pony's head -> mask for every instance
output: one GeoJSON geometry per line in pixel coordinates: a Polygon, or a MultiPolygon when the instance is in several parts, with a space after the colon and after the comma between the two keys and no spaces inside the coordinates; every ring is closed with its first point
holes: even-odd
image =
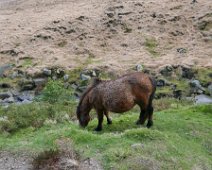
{"type": "Polygon", "coordinates": [[[90,118],[89,111],[85,109],[83,109],[83,107],[78,106],[77,109],[77,117],[79,121],[80,125],[80,126],[85,127],[87,126],[90,120],[90,118]]]}
{"type": "MultiPolygon", "coordinates": [[[[92,82],[88,87],[81,97],[80,102],[79,100],[79,105],[78,105],[76,113],[77,113],[77,117],[81,126],[84,127],[86,127],[88,124],[90,120],[90,118],[89,113],[92,108],[92,104],[90,104],[89,99],[89,92],[97,85],[103,81],[97,78],[94,78],[92,82]]],[[[90,95],[92,95],[91,93],[90,95]]]]}

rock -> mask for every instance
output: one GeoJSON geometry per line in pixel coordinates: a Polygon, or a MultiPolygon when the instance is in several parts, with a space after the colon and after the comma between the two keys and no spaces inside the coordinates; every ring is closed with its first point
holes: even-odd
{"type": "Polygon", "coordinates": [[[180,100],[182,97],[182,90],[174,90],[173,93],[173,97],[180,100]]]}
{"type": "Polygon", "coordinates": [[[86,75],[82,73],[81,75],[80,73],[80,79],[84,81],[86,80],[86,81],[91,79],[92,78],[88,75],[86,75]]]}
{"type": "Polygon", "coordinates": [[[64,83],[64,88],[68,89],[70,86],[71,85],[67,82],[64,83]]]}
{"type": "Polygon", "coordinates": [[[201,85],[199,81],[200,80],[193,80],[189,82],[189,84],[191,88],[191,93],[194,94],[202,94],[205,90],[201,85]]]}
{"type": "Polygon", "coordinates": [[[32,80],[26,79],[22,79],[19,83],[19,85],[21,89],[21,91],[32,90],[36,87],[35,84],[36,83],[32,80]]]}
{"type": "Polygon", "coordinates": [[[78,98],[80,98],[82,94],[82,92],[76,91],[75,90],[74,95],[78,98]]]}
{"type": "Polygon", "coordinates": [[[63,69],[59,68],[56,70],[57,77],[60,78],[64,76],[65,75],[65,71],[63,69]]]}
{"type": "Polygon", "coordinates": [[[14,71],[10,76],[11,79],[19,78],[23,78],[24,76],[24,72],[20,70],[16,70],[18,71],[14,71]]]}
{"type": "Polygon", "coordinates": [[[197,3],[197,0],[192,0],[191,4],[197,3]]]}
{"type": "Polygon", "coordinates": [[[10,97],[3,100],[3,103],[14,103],[15,101],[14,97],[12,96],[10,96],[10,97]]]}
{"type": "Polygon", "coordinates": [[[203,94],[195,96],[195,100],[197,104],[207,104],[212,103],[212,98],[209,96],[203,94]]]}
{"type": "Polygon", "coordinates": [[[77,88],[77,91],[84,92],[86,90],[87,86],[81,86],[77,88]]]}
{"type": "Polygon", "coordinates": [[[128,15],[134,13],[129,11],[127,12],[120,12],[119,11],[118,16],[128,15]]]}
{"type": "Polygon", "coordinates": [[[7,116],[3,116],[1,117],[0,118],[0,122],[7,122],[8,121],[8,117],[7,116]]]}
{"type": "Polygon", "coordinates": [[[156,81],[156,85],[159,87],[161,87],[165,86],[165,80],[161,79],[160,79],[156,81]]]}
{"type": "Polygon", "coordinates": [[[179,48],[178,47],[177,52],[182,53],[186,53],[188,51],[184,48],[179,48]]]}
{"type": "Polygon", "coordinates": [[[97,77],[97,74],[95,70],[92,70],[91,76],[93,77],[97,77]]]}
{"type": "Polygon", "coordinates": [[[55,74],[53,77],[52,75],[52,80],[57,80],[57,76],[55,74]]]}
{"type": "Polygon", "coordinates": [[[206,30],[210,29],[210,25],[212,25],[212,21],[208,21],[204,20],[200,22],[199,22],[197,26],[199,29],[203,31],[206,30]]]}
{"type": "Polygon", "coordinates": [[[208,90],[211,97],[212,95],[212,82],[208,87],[208,90]]]}
{"type": "Polygon", "coordinates": [[[171,76],[173,71],[173,67],[170,65],[168,65],[164,67],[160,70],[160,73],[164,76],[171,76]]]}
{"type": "Polygon", "coordinates": [[[12,64],[7,64],[0,66],[0,78],[4,77],[5,70],[6,71],[12,69],[13,65],[12,67],[12,64]]]}
{"type": "Polygon", "coordinates": [[[1,93],[0,94],[0,99],[5,100],[3,99],[10,98],[12,96],[11,93],[7,92],[3,92],[1,93]]]}
{"type": "Polygon", "coordinates": [[[78,88],[77,84],[73,83],[72,82],[71,87],[76,90],[78,88]]]}
{"type": "Polygon", "coordinates": [[[44,86],[47,82],[48,80],[44,78],[35,78],[37,79],[33,79],[34,83],[36,87],[39,86],[44,86]]]}
{"type": "MultiPolygon", "coordinates": [[[[176,31],[170,32],[171,35],[173,35],[173,36],[181,36],[184,35],[184,33],[180,31],[176,30],[176,31]]],[[[186,53],[186,51],[184,51],[185,49],[182,49],[182,48],[177,49],[177,50],[179,53],[186,53]],[[183,52],[184,51],[184,52],[183,52]]]]}
{"type": "Polygon", "coordinates": [[[21,93],[16,96],[18,97],[16,97],[18,101],[23,102],[33,101],[33,100],[35,96],[35,92],[33,91],[25,91],[21,92],[21,93]]]}
{"type": "Polygon", "coordinates": [[[0,88],[11,88],[11,85],[7,83],[0,83],[0,88]]]}
{"type": "Polygon", "coordinates": [[[35,37],[31,39],[32,41],[36,39],[37,38],[39,38],[45,40],[54,39],[52,36],[44,32],[42,32],[33,36],[35,37]]]}
{"type": "Polygon", "coordinates": [[[136,144],[132,144],[131,147],[131,148],[136,149],[140,149],[144,148],[144,144],[140,143],[134,143],[136,144]]]}
{"type": "Polygon", "coordinates": [[[157,17],[155,12],[150,15],[150,16],[154,18],[156,18],[157,17]]]}
{"type": "Polygon", "coordinates": [[[160,79],[156,80],[156,85],[159,87],[168,86],[173,85],[173,84],[164,79],[160,79]]]}
{"type": "Polygon", "coordinates": [[[108,11],[104,13],[110,18],[114,17],[114,12],[110,12],[108,11]]]}
{"type": "Polygon", "coordinates": [[[22,53],[23,55],[24,52],[17,49],[6,49],[8,50],[4,50],[0,51],[0,54],[8,54],[12,56],[18,56],[19,53],[22,53]]]}
{"type": "Polygon", "coordinates": [[[68,81],[69,79],[69,75],[67,74],[66,73],[63,77],[64,81],[68,81]]]}
{"type": "Polygon", "coordinates": [[[52,72],[52,71],[46,68],[43,69],[43,74],[47,76],[51,76],[52,72]]]}
{"type": "Polygon", "coordinates": [[[139,65],[136,65],[136,71],[142,71],[144,69],[142,65],[141,64],[137,64],[139,65]]]}
{"type": "Polygon", "coordinates": [[[192,79],[195,75],[195,71],[191,70],[193,69],[188,67],[182,66],[181,65],[182,71],[182,78],[192,79]]]}

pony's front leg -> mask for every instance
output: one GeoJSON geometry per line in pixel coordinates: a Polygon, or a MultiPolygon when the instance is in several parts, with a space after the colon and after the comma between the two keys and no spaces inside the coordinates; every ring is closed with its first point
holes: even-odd
{"type": "Polygon", "coordinates": [[[154,109],[151,105],[148,109],[148,119],[147,128],[150,128],[153,124],[153,111],[154,109]]]}
{"type": "Polygon", "coordinates": [[[103,118],[104,114],[103,116],[103,111],[97,111],[98,120],[98,124],[96,128],[95,127],[95,131],[101,131],[102,129],[103,118]]]}

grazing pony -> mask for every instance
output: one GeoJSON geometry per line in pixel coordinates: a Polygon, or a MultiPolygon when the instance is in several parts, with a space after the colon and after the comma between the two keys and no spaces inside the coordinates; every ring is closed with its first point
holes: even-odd
{"type": "Polygon", "coordinates": [[[109,124],[113,123],[108,114],[109,111],[117,113],[122,113],[128,111],[133,108],[137,104],[140,108],[140,114],[137,124],[144,124],[147,118],[148,119],[147,128],[151,127],[153,124],[152,115],[153,117],[153,111],[152,102],[156,88],[155,81],[147,75],[143,73],[139,72],[127,74],[115,80],[104,81],[96,78],[90,86],[86,89],[79,102],[77,109],[77,117],[81,126],[85,128],[90,120],[89,113],[93,107],[96,111],[98,116],[98,125],[95,130],[100,132],[102,129],[102,124],[104,115],[106,116],[108,125],[109,124]]]}

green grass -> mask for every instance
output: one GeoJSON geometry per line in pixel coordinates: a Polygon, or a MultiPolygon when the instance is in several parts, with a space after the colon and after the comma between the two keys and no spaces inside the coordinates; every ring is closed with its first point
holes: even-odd
{"type": "Polygon", "coordinates": [[[21,128],[13,134],[0,134],[0,150],[19,151],[26,151],[39,153],[50,150],[58,150],[58,147],[55,141],[58,139],[70,139],[75,149],[83,158],[90,157],[97,159],[101,162],[105,169],[152,169],[156,168],[165,169],[193,169],[197,168],[204,169],[211,169],[212,161],[212,105],[185,106],[179,105],[180,106],[175,106],[168,110],[155,112],[154,115],[154,126],[150,129],[135,125],[135,121],[137,120],[138,114],[135,110],[126,113],[120,116],[115,114],[113,116],[113,125],[106,125],[106,121],[104,122],[103,131],[99,133],[94,132],[93,129],[97,124],[97,119],[92,120],[87,128],[83,129],[73,122],[64,121],[64,123],[59,122],[56,124],[45,124],[41,127],[35,129],[34,127],[30,126],[26,128],[21,128]]]}
{"type": "Polygon", "coordinates": [[[212,75],[212,69],[202,68],[196,68],[195,71],[196,69],[197,73],[195,77],[197,79],[203,84],[204,84],[208,83],[211,78],[210,79],[210,75],[212,75]]]}
{"type": "Polygon", "coordinates": [[[159,54],[156,49],[158,45],[158,44],[155,38],[146,38],[144,45],[146,46],[147,51],[155,57],[159,56],[159,54]]]}
{"type": "Polygon", "coordinates": [[[25,69],[26,68],[33,65],[33,61],[32,58],[25,58],[22,63],[22,65],[25,69]]]}

